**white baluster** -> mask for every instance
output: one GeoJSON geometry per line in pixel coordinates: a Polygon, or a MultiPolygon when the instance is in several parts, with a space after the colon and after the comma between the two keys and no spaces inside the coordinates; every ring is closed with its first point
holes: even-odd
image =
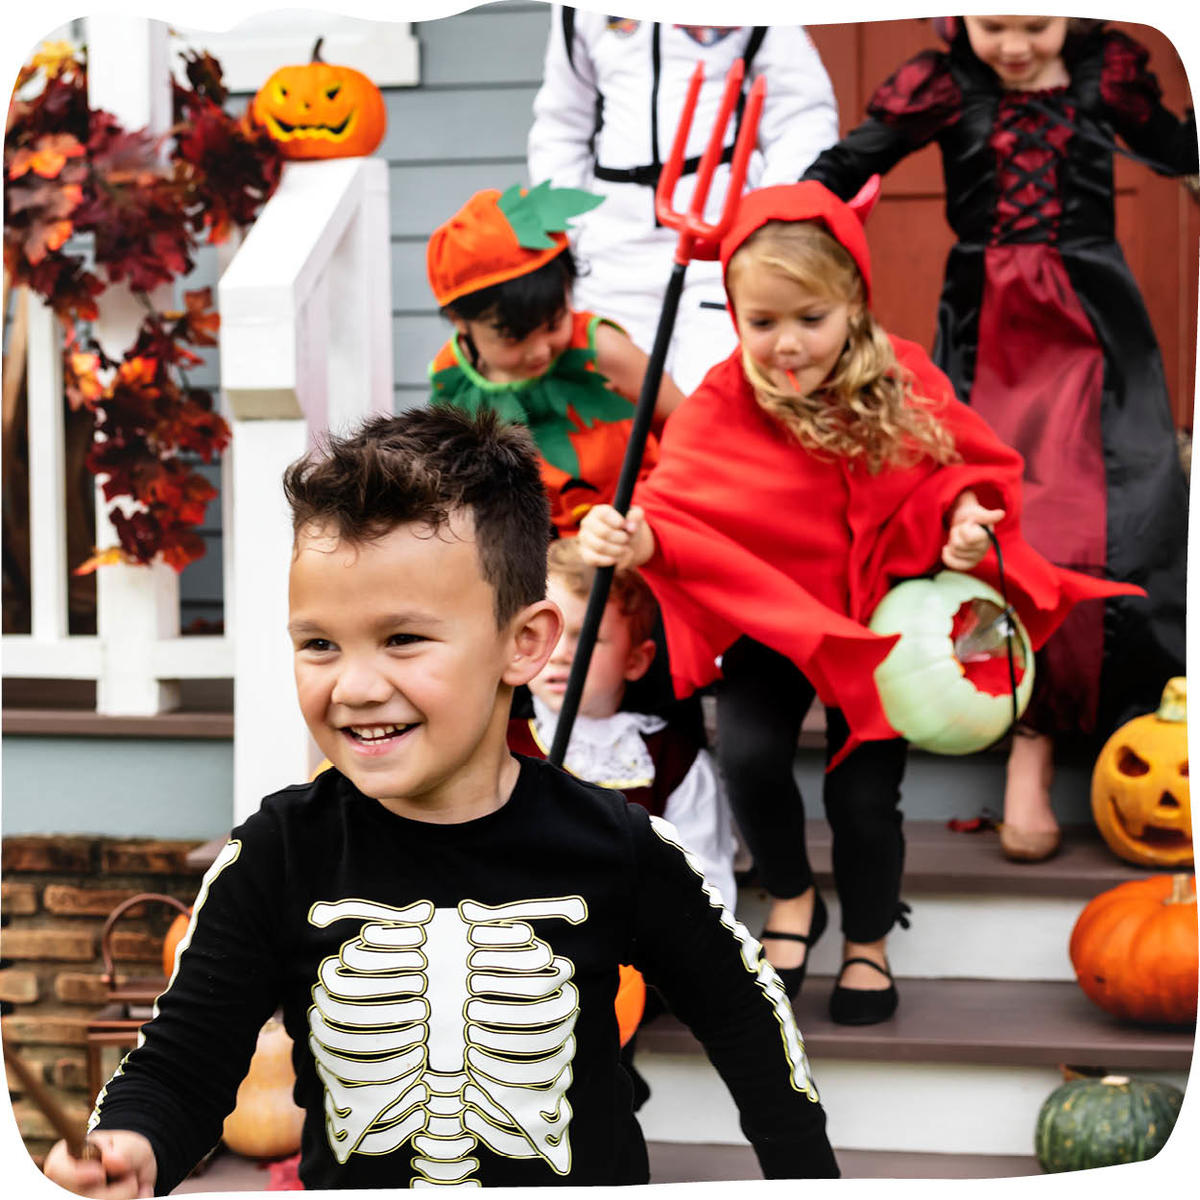
{"type": "MultiPolygon", "coordinates": [[[[100,568],[97,573],[97,630],[102,643],[102,675],[97,684],[97,711],[117,715],[149,715],[178,706],[178,683],[158,681],[154,674],[154,641],[179,635],[179,589],[177,572],[159,563],[148,568],[119,564],[100,568]]],[[[152,132],[164,132],[171,120],[168,30],[164,23],[119,14],[87,18],[88,88],[90,105],[111,112],[128,130],[147,128],[152,132]]],[[[129,348],[146,313],[141,303],[126,287],[110,287],[100,300],[100,315],[92,330],[110,356],[118,359],[129,348]]],[[[118,538],[107,516],[109,505],[97,486],[97,546],[102,549],[117,544],[118,538]]],[[[150,300],[159,310],[173,308],[174,288],[165,285],[153,293],[150,300]]]]}
{"type": "Polygon", "coordinates": [[[67,636],[67,536],[65,502],[64,400],[62,364],[63,330],[57,318],[35,293],[26,290],[28,340],[27,367],[31,617],[31,637],[37,641],[55,642],[67,636]]]}

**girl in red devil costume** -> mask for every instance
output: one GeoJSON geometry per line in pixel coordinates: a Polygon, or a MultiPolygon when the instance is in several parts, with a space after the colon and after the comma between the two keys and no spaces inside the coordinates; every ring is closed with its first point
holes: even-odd
{"type": "Polygon", "coordinates": [[[886,957],[886,935],[905,909],[898,897],[904,856],[898,797],[908,746],[887,722],[872,676],[895,640],[872,633],[864,622],[893,583],[943,565],[999,583],[985,527],[993,526],[1003,551],[1007,589],[1037,647],[1077,602],[1122,588],[1052,567],[1020,537],[1021,460],[965,405],[919,347],[883,332],[870,313],[870,263],[859,216],[821,184],[809,182],[749,192],[720,250],[729,305],[742,345],[712,371],[667,424],[657,466],[638,488],[626,519],[608,505],[593,507],[580,528],[580,550],[594,564],[640,565],[662,606],[675,690],[683,695],[718,678],[718,753],[740,825],[772,900],[764,936],[768,956],[793,996],[802,984],[808,953],[828,922],[805,851],[803,806],[791,771],[800,722],[816,694],[829,710],[824,804],[833,832],[833,868],[842,914],[845,960],[829,1005],[833,1021],[870,1024],[892,1015],[898,999],[886,957]]]}
{"type": "Polygon", "coordinates": [[[1180,119],[1165,107],[1144,46],[1101,23],[1060,17],[979,15],[938,20],[947,50],[923,52],[900,66],[870,99],[865,120],[806,172],[843,197],[929,143],[937,142],[944,167],[947,217],[958,240],[947,259],[933,355],[958,392],[1026,460],[1024,529],[1031,543],[1052,561],[1090,574],[1134,582],[1148,595],[1079,608],[1038,656],[1033,698],[1016,732],[1009,761],[1000,845],[1010,859],[1037,860],[1055,852],[1061,836],[1049,801],[1055,737],[1085,734],[1099,745],[1117,725],[1156,707],[1165,680],[1184,671],[1187,491],[1179,462],[1162,360],[1141,296],[1114,234],[1114,132],[1156,172],[1182,177],[1195,194],[1198,168],[1195,114],[1180,119]]]}

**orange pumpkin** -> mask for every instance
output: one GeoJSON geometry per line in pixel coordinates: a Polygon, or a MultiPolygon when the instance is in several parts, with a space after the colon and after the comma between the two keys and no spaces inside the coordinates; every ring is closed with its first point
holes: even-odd
{"type": "Polygon", "coordinates": [[[1127,882],[1097,896],[1085,906],[1074,927],[1069,944],[1070,957],[1081,989],[1098,1006],[1118,1018],[1149,1024],[1186,1025],[1194,1023],[1197,1015],[1197,985],[1200,954],[1198,947],[1196,878],[1178,873],[1127,882]]]}
{"type": "Polygon", "coordinates": [[[1169,868],[1193,865],[1186,713],[1186,679],[1178,678],[1168,681],[1158,712],[1131,720],[1115,732],[1104,745],[1093,769],[1091,795],[1093,816],[1108,846],[1120,857],[1137,864],[1169,868]]]}
{"type": "Polygon", "coordinates": [[[622,964],[619,968],[619,981],[615,1004],[621,1046],[626,1045],[637,1030],[644,1010],[646,991],[644,979],[634,967],[622,964]]]}
{"type": "Polygon", "coordinates": [[[225,1120],[222,1136],[227,1146],[236,1153],[253,1158],[280,1158],[299,1150],[305,1112],[295,1104],[292,1095],[295,1079],[291,1056],[293,1044],[281,1021],[274,1016],[262,1028],[248,1071],[238,1090],[235,1108],[225,1120]]]}
{"type": "Polygon", "coordinates": [[[179,943],[189,928],[191,916],[191,908],[185,913],[181,913],[177,916],[169,927],[164,940],[162,955],[164,973],[168,979],[172,976],[175,966],[176,951],[179,943]]]}
{"type": "Polygon", "coordinates": [[[379,146],[386,129],[386,107],[380,90],[367,76],[349,67],[326,63],[318,57],[322,39],[317,40],[310,64],[285,66],[274,72],[256,94],[251,105],[252,122],[265,128],[287,159],[319,159],[369,155],[379,146]]]}

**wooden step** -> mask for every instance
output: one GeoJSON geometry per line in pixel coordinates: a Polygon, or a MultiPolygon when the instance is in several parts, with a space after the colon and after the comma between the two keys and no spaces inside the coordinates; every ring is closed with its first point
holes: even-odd
{"type": "MultiPolygon", "coordinates": [[[[837,1150],[836,1155],[843,1178],[974,1179],[1018,1177],[1041,1174],[1041,1168],[1034,1156],[918,1153],[887,1151],[837,1150]]],[[[733,1181],[762,1179],[756,1157],[748,1145],[648,1142],[652,1181],[656,1184],[713,1181],[733,1181]]]]}
{"type": "MultiPolygon", "coordinates": [[[[998,833],[993,829],[967,833],[950,830],[945,822],[911,820],[902,825],[906,842],[904,892],[947,892],[976,895],[985,894],[1058,896],[1088,899],[1123,882],[1157,873],[1162,869],[1140,867],[1121,860],[1107,846],[1093,824],[1064,826],[1063,846],[1056,856],[1038,863],[1017,863],[1007,860],[1001,852],[998,833]]],[[[831,835],[828,823],[820,819],[805,823],[810,859],[820,887],[832,888],[831,835]]]]}
{"type": "MultiPolygon", "coordinates": [[[[1033,1156],[914,1153],[883,1151],[839,1150],[836,1154],[843,1178],[974,1179],[1027,1176],[1041,1173],[1037,1160],[1033,1156]]],[[[652,1184],[754,1180],[762,1178],[756,1157],[748,1145],[647,1142],[652,1184]]],[[[270,1173],[266,1164],[241,1157],[222,1147],[204,1171],[182,1182],[171,1194],[267,1191],[270,1173]]]]}
{"type": "MultiPolygon", "coordinates": [[[[1151,1070],[1188,1070],[1195,1040],[1193,1030],[1146,1028],[1120,1022],[1090,1003],[1075,983],[968,979],[900,981],[900,1006],[894,1018],[875,1026],[851,1027],[833,1024],[825,1011],[834,980],[819,976],[808,978],[794,1008],[810,1058],[816,1063],[823,1058],[899,1062],[1052,1065],[1064,1063],[1076,1067],[1151,1070]]],[[[703,1053],[689,1030],[669,1014],[663,1014],[638,1031],[638,1052],[677,1055],[703,1053]]]]}

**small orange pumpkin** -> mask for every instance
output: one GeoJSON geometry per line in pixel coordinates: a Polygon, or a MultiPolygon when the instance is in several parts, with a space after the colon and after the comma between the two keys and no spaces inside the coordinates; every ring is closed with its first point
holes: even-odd
{"type": "Polygon", "coordinates": [[[315,44],[310,64],[284,66],[273,73],[255,95],[251,107],[252,122],[265,128],[287,159],[306,160],[370,155],[380,144],[386,130],[386,109],[381,90],[365,75],[355,69],[322,61],[319,56],[322,38],[315,44]]]}
{"type": "Polygon", "coordinates": [[[295,1153],[300,1146],[305,1113],[293,1100],[295,1077],[292,1061],[293,1042],[279,1019],[273,1016],[262,1028],[247,1074],[239,1087],[235,1108],[225,1120],[222,1137],[228,1147],[236,1153],[253,1158],[279,1158],[295,1153]]]}
{"type": "Polygon", "coordinates": [[[1103,746],[1093,771],[1091,795],[1093,816],[1104,839],[1115,854],[1133,863],[1164,868],[1191,866],[1193,861],[1186,713],[1186,680],[1180,676],[1167,682],[1158,712],[1133,719],[1116,731],[1103,746]]]}
{"type": "Polygon", "coordinates": [[[191,917],[191,908],[185,913],[180,913],[168,928],[164,941],[162,954],[164,974],[170,979],[174,971],[177,946],[189,928],[191,917]]]}
{"type": "Polygon", "coordinates": [[[1189,1025],[1197,1018],[1197,986],[1199,962],[1195,876],[1176,874],[1126,882],[1095,897],[1081,912],[1070,937],[1069,954],[1080,986],[1089,999],[1114,1016],[1146,1024],[1189,1025]]]}
{"type": "Polygon", "coordinates": [[[620,1044],[625,1046],[635,1033],[643,1015],[646,995],[646,988],[644,978],[634,967],[622,964],[619,968],[619,981],[615,1004],[619,1032],[620,1044]]]}

